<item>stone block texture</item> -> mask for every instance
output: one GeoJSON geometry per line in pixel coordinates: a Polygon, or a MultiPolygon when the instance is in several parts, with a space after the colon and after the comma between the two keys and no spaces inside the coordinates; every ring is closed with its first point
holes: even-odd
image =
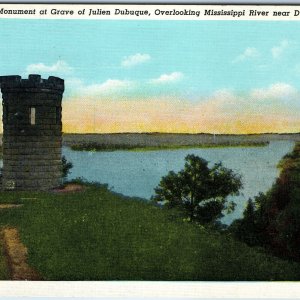
{"type": "Polygon", "coordinates": [[[3,161],[2,188],[8,190],[48,190],[56,187],[60,185],[62,180],[62,162],[61,157],[62,135],[61,107],[62,97],[64,90],[64,80],[51,76],[47,79],[42,79],[40,75],[29,75],[28,79],[22,79],[21,76],[0,76],[0,81],[3,103],[3,161]]]}

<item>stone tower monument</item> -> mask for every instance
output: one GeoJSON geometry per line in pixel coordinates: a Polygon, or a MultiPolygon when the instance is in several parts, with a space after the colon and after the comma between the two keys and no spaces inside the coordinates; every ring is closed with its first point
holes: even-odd
{"type": "Polygon", "coordinates": [[[62,97],[64,90],[64,80],[51,76],[47,79],[41,79],[41,75],[29,75],[28,79],[22,79],[21,76],[0,76],[0,80],[3,103],[3,162],[2,185],[2,189],[19,190],[45,190],[60,186],[62,178],[62,165],[61,154],[62,136],[61,105],[62,97]]]}

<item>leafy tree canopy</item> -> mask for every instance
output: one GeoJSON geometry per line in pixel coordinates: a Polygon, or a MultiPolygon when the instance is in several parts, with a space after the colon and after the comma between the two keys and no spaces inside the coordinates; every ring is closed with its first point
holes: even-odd
{"type": "Polygon", "coordinates": [[[234,202],[227,203],[226,198],[229,195],[237,195],[239,190],[242,186],[241,176],[235,173],[230,169],[223,167],[222,162],[214,164],[210,169],[206,160],[194,155],[187,155],[185,159],[185,164],[184,169],[176,173],[172,171],[162,178],[159,184],[155,189],[156,194],[153,198],[154,202],[162,203],[169,208],[177,207],[183,211],[192,220],[196,220],[202,223],[208,223],[214,221],[223,216],[223,212],[226,208],[228,213],[234,210],[234,202]]]}

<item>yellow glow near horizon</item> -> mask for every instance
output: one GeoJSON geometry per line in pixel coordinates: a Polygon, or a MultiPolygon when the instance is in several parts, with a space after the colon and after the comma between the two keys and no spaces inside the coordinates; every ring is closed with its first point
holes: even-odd
{"type": "MultiPolygon", "coordinates": [[[[230,103],[230,99],[212,99],[199,103],[195,103],[173,99],[144,99],[136,100],[130,99],[115,101],[108,99],[97,100],[93,99],[81,99],[80,98],[63,100],[63,132],[70,133],[110,133],[133,132],[190,133],[242,134],[263,133],[293,133],[300,132],[300,123],[299,110],[288,108],[278,105],[273,105],[271,110],[269,106],[263,107],[257,104],[248,104],[230,103]]],[[[2,116],[2,109],[0,106],[0,113],[2,116]]],[[[2,133],[2,125],[0,131],[2,133]]]]}
{"type": "Polygon", "coordinates": [[[220,100],[200,103],[196,104],[172,99],[168,99],[148,100],[144,99],[138,100],[124,100],[116,101],[85,99],[87,100],[75,99],[63,102],[63,131],[67,133],[107,133],[130,132],[154,132],[177,133],[206,133],[245,134],[271,132],[277,133],[288,132],[292,133],[300,131],[300,119],[296,112],[285,110],[281,107],[274,106],[272,111],[267,111],[254,106],[244,107],[242,111],[238,106],[224,106],[220,100]]]}

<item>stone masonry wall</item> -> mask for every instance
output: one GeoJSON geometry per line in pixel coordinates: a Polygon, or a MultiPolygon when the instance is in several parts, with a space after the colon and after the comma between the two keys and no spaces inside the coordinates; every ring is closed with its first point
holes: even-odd
{"type": "Polygon", "coordinates": [[[3,101],[3,169],[2,186],[4,189],[29,190],[45,190],[60,186],[62,178],[62,166],[61,155],[62,135],[61,106],[62,96],[64,89],[64,81],[56,77],[50,77],[46,80],[42,79],[40,75],[29,75],[29,79],[23,79],[19,76],[4,76],[0,77],[1,89],[3,101]],[[33,108],[35,111],[34,121],[32,121],[31,112],[33,108]]]}

